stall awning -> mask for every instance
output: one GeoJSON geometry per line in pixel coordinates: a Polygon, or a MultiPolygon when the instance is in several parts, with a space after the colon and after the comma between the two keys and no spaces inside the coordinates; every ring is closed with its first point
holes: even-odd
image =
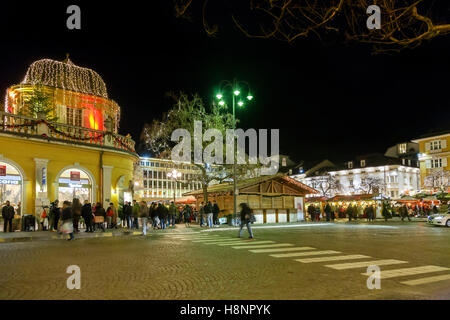
{"type": "Polygon", "coordinates": [[[330,202],[349,201],[349,202],[354,201],[370,201],[375,199],[372,199],[378,195],[370,194],[361,194],[357,195],[337,195],[327,200],[330,202]]]}

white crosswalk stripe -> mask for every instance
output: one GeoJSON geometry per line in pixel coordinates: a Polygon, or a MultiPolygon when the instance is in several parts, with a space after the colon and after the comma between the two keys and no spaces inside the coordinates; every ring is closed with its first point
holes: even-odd
{"type": "Polygon", "coordinates": [[[183,237],[185,238],[181,238],[178,240],[186,241],[203,240],[214,240],[229,239],[226,237],[213,237],[215,238],[207,237],[199,237],[187,238],[183,237]]]}
{"type": "Polygon", "coordinates": [[[208,245],[219,245],[227,243],[241,243],[241,241],[235,241],[219,240],[221,241],[207,242],[203,242],[203,244],[208,245]]]}
{"type": "Polygon", "coordinates": [[[265,253],[280,252],[299,251],[312,250],[316,249],[312,247],[295,247],[293,248],[283,248],[265,249],[261,249],[249,250],[250,252],[255,253],[265,253]]]}
{"type": "Polygon", "coordinates": [[[241,239],[235,238],[224,238],[220,239],[204,239],[191,241],[195,243],[199,242],[206,243],[207,243],[223,241],[242,241],[241,239]]]}
{"type": "Polygon", "coordinates": [[[320,257],[314,258],[294,259],[299,262],[306,263],[311,263],[322,262],[333,261],[346,260],[359,259],[370,258],[369,256],[361,255],[344,255],[342,256],[320,257]]]}
{"type": "Polygon", "coordinates": [[[289,257],[308,256],[316,255],[335,254],[340,253],[339,251],[327,250],[323,251],[317,251],[301,252],[291,253],[279,254],[275,254],[269,255],[272,257],[278,258],[289,257]]]}
{"type": "MultiPolygon", "coordinates": [[[[381,279],[386,279],[391,278],[408,276],[420,274],[444,271],[450,270],[449,268],[437,266],[429,265],[427,266],[413,267],[409,268],[405,268],[390,270],[384,270],[386,271],[381,270],[381,279]]],[[[362,273],[362,275],[366,275],[367,276],[371,275],[371,273],[362,273]]]]}
{"type": "Polygon", "coordinates": [[[285,247],[289,247],[294,245],[292,244],[284,243],[286,244],[273,244],[263,245],[250,245],[246,246],[246,245],[236,247],[232,247],[232,248],[237,249],[247,249],[264,248],[268,248],[285,247]]]}
{"type": "Polygon", "coordinates": [[[348,263],[329,265],[325,266],[333,269],[340,270],[356,268],[360,268],[367,267],[373,265],[379,266],[384,265],[398,264],[407,263],[406,261],[402,261],[393,259],[388,259],[384,260],[377,260],[358,262],[348,263]]]}
{"type": "Polygon", "coordinates": [[[218,243],[219,246],[225,246],[240,245],[244,245],[263,244],[276,243],[273,241],[243,241],[239,242],[230,242],[218,243]]]}
{"type": "Polygon", "coordinates": [[[419,285],[424,284],[437,282],[441,281],[450,280],[450,274],[446,274],[444,275],[440,275],[436,276],[428,277],[417,279],[400,282],[403,284],[408,285],[414,286],[412,285],[419,285]]]}

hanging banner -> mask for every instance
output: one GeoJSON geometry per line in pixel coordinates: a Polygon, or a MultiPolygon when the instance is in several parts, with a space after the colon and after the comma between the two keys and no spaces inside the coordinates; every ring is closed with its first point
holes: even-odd
{"type": "Polygon", "coordinates": [[[73,181],[80,181],[80,172],[72,171],[70,173],[70,180],[73,181]]]}
{"type": "Polygon", "coordinates": [[[0,176],[6,176],[6,165],[1,165],[0,168],[0,176]]]}
{"type": "Polygon", "coordinates": [[[297,210],[297,221],[303,221],[304,219],[304,198],[302,197],[294,197],[294,205],[297,210]]]}

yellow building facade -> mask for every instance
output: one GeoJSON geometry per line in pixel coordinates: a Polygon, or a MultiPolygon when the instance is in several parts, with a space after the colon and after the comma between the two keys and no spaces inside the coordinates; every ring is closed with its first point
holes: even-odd
{"type": "Polygon", "coordinates": [[[450,131],[440,133],[421,137],[412,141],[419,144],[419,153],[421,182],[424,190],[433,191],[441,191],[450,192],[450,131]]]}
{"type": "Polygon", "coordinates": [[[29,68],[22,84],[10,86],[6,93],[4,110],[0,112],[0,204],[3,205],[7,199],[15,206],[17,215],[32,214],[39,218],[44,206],[57,199],[61,202],[78,198],[82,201],[87,200],[92,203],[99,202],[106,207],[111,201],[117,206],[124,201],[131,201],[134,185],[134,167],[139,158],[134,149],[135,142],[130,138],[118,134],[120,107],[112,100],[108,98],[103,80],[92,70],[76,66],[68,59],[62,62],[46,59],[33,63],[29,68]],[[37,87],[48,97],[52,115],[54,120],[49,120],[48,115],[27,113],[31,97],[36,94],[37,87]]]}

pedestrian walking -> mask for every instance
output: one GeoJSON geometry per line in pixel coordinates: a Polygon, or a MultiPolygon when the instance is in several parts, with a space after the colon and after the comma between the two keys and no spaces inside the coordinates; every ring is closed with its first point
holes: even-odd
{"type": "Polygon", "coordinates": [[[208,201],[204,209],[206,216],[208,228],[209,227],[211,228],[213,225],[213,217],[212,206],[210,201],[208,201]]]}
{"type": "Polygon", "coordinates": [[[186,204],[183,211],[184,221],[186,227],[190,227],[191,215],[191,207],[186,204]]]}
{"type": "Polygon", "coordinates": [[[136,200],[133,200],[133,205],[132,209],[133,221],[132,228],[137,229],[139,229],[139,224],[138,220],[139,216],[139,205],[136,200]]]}
{"type": "Polygon", "coordinates": [[[165,229],[166,221],[168,213],[168,211],[166,207],[161,203],[159,203],[157,210],[158,217],[160,222],[160,225],[161,229],[165,229]]]}
{"type": "Polygon", "coordinates": [[[175,221],[177,212],[177,208],[174,202],[172,201],[169,207],[169,211],[168,215],[169,219],[169,224],[172,224],[172,227],[175,227],[175,221]]]}
{"type": "Polygon", "coordinates": [[[205,217],[204,202],[203,203],[202,201],[199,209],[200,223],[200,227],[204,227],[203,226],[205,223],[205,219],[204,219],[205,217]]]}
{"type": "Polygon", "coordinates": [[[319,204],[315,209],[316,212],[315,213],[316,221],[320,221],[321,209],[319,204]]]}
{"type": "Polygon", "coordinates": [[[315,207],[311,204],[310,206],[309,204],[307,211],[312,222],[315,220],[315,207]]]}
{"type": "Polygon", "coordinates": [[[51,205],[50,211],[51,221],[51,225],[54,232],[57,232],[58,230],[58,226],[61,215],[61,211],[59,207],[59,200],[55,200],[51,205]]]}
{"type": "Polygon", "coordinates": [[[407,221],[411,221],[411,220],[408,213],[408,209],[406,205],[403,205],[400,210],[401,214],[401,220],[404,221],[405,217],[409,220],[407,221]]]}
{"type": "Polygon", "coordinates": [[[42,229],[43,231],[47,231],[49,228],[48,229],[49,223],[49,216],[47,212],[49,210],[48,206],[44,206],[43,209],[43,211],[41,215],[41,223],[42,229]]]}
{"type": "Polygon", "coordinates": [[[142,231],[144,236],[148,235],[147,234],[147,226],[149,214],[149,209],[145,201],[141,201],[140,205],[139,214],[141,219],[142,227],[142,231]]]}
{"type": "Polygon", "coordinates": [[[72,204],[73,220],[74,233],[78,233],[79,231],[79,221],[81,216],[81,212],[82,206],[80,200],[77,198],[73,198],[72,204]]]}
{"type": "Polygon", "coordinates": [[[69,239],[66,240],[70,241],[74,239],[73,216],[73,213],[71,205],[72,204],[68,201],[64,201],[61,215],[62,223],[61,229],[62,233],[67,234],[69,235],[69,239]]]}
{"type": "Polygon", "coordinates": [[[123,207],[123,211],[126,222],[126,225],[128,229],[131,229],[133,226],[133,221],[132,214],[133,216],[131,204],[130,202],[125,202],[124,206],[123,207]]]}
{"type": "Polygon", "coordinates": [[[253,234],[252,232],[251,225],[250,224],[255,221],[255,219],[251,209],[248,205],[247,203],[241,203],[239,206],[241,211],[240,212],[240,218],[241,222],[240,225],[239,236],[237,237],[242,237],[242,232],[244,225],[246,226],[249,234],[249,238],[253,238],[253,234]]]}
{"type": "Polygon", "coordinates": [[[106,211],[106,217],[107,227],[108,229],[112,229],[113,227],[113,218],[115,214],[115,208],[113,203],[111,202],[109,205],[109,206],[106,211]]]}
{"type": "Polygon", "coordinates": [[[97,202],[96,207],[95,205],[95,210],[94,214],[95,216],[94,218],[95,226],[94,230],[97,230],[99,228],[101,228],[104,233],[105,231],[105,227],[104,225],[106,213],[100,202],[97,202]]]}
{"type": "Polygon", "coordinates": [[[353,206],[350,204],[347,208],[346,213],[348,217],[349,220],[347,221],[352,221],[354,211],[353,213],[353,206]]]}
{"type": "Polygon", "coordinates": [[[8,232],[8,225],[9,227],[9,232],[12,232],[12,221],[14,217],[14,208],[10,205],[10,201],[7,200],[5,205],[2,209],[2,216],[4,220],[4,226],[3,230],[4,232],[8,232]]]}
{"type": "Polygon", "coordinates": [[[85,232],[94,232],[93,225],[93,216],[92,209],[91,205],[88,200],[85,200],[83,206],[81,210],[81,216],[82,216],[86,226],[86,228],[85,232]]]}
{"type": "Polygon", "coordinates": [[[332,211],[331,207],[327,202],[327,205],[326,205],[324,210],[326,215],[326,221],[330,221],[331,217],[331,211],[332,211]]]}
{"type": "Polygon", "coordinates": [[[220,209],[215,199],[213,202],[212,212],[213,214],[213,223],[214,225],[218,225],[219,224],[218,217],[220,210],[220,209]]]}
{"type": "Polygon", "coordinates": [[[151,207],[150,205],[149,213],[150,217],[152,220],[152,225],[153,229],[157,229],[158,223],[158,213],[157,206],[155,202],[152,202],[151,207]]]}

